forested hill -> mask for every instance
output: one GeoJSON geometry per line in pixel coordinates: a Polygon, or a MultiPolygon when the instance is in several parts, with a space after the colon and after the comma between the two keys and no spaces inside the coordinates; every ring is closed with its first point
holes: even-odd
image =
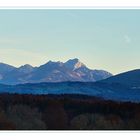
{"type": "Polygon", "coordinates": [[[93,97],[82,95],[30,95],[8,94],[0,94],[0,129],[3,130],[140,130],[140,104],[138,103],[122,102],[106,101],[100,98],[93,97]]]}

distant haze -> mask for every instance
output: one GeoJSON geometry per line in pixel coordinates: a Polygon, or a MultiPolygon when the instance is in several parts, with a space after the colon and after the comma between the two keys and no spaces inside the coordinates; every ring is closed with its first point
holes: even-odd
{"type": "Polygon", "coordinates": [[[51,9],[33,10],[13,10],[1,9],[0,12],[0,62],[6,63],[11,65],[18,66],[26,64],[30,64],[34,66],[38,66],[45,63],[50,60],[55,61],[60,61],[64,62],[71,58],[78,58],[87,66],[92,69],[103,69],[115,74],[130,70],[136,69],[140,68],[140,39],[139,41],[140,33],[140,10],[137,9],[133,10],[124,10],[120,9],[116,10],[111,10],[92,9],[86,10],[82,9],[76,10],[68,10],[64,9],[58,10],[51,9]]]}

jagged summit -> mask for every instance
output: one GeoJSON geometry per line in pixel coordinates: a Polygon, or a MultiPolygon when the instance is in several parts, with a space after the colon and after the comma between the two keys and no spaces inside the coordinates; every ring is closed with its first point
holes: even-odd
{"type": "Polygon", "coordinates": [[[28,64],[26,64],[19,67],[20,68],[33,68],[33,66],[28,64]]]}
{"type": "Polygon", "coordinates": [[[75,70],[83,66],[84,66],[86,65],[81,62],[80,61],[78,58],[73,58],[75,59],[71,59],[66,62],[65,61],[65,66],[71,69],[71,70],[75,70]]]}
{"type": "MultiPolygon", "coordinates": [[[[3,70],[7,72],[5,73],[0,73],[0,83],[3,84],[16,84],[31,83],[50,82],[55,82],[72,81],[93,82],[107,78],[113,75],[103,70],[99,70],[93,71],[95,70],[90,69],[78,59],[76,58],[73,59],[70,59],[64,63],[59,61],[49,61],[46,63],[38,67],[34,67],[28,64],[23,65],[18,68],[13,68],[13,69],[9,71],[3,70]]],[[[0,67],[0,71],[2,69],[1,65],[0,67]]]]}
{"type": "Polygon", "coordinates": [[[63,62],[59,61],[50,61],[52,60],[49,61],[45,64],[63,64],[63,62]]]}
{"type": "Polygon", "coordinates": [[[28,64],[24,64],[26,65],[21,66],[18,68],[16,69],[19,71],[24,73],[28,73],[33,71],[34,69],[34,67],[28,64]]]}
{"type": "Polygon", "coordinates": [[[17,67],[15,67],[11,65],[0,62],[0,74],[1,74],[11,71],[16,68],[17,67]]]}

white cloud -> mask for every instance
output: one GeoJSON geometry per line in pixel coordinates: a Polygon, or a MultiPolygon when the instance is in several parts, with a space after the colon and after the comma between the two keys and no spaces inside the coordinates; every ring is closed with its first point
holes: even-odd
{"type": "Polygon", "coordinates": [[[124,35],[124,39],[125,43],[129,44],[130,42],[131,44],[131,39],[128,35],[124,35]]]}

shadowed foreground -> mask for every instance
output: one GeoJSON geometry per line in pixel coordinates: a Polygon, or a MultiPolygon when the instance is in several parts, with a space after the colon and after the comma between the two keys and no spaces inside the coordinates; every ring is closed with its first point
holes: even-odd
{"type": "Polygon", "coordinates": [[[122,102],[106,101],[102,99],[83,95],[30,95],[8,94],[0,94],[0,129],[3,130],[140,130],[140,103],[122,102]]]}

